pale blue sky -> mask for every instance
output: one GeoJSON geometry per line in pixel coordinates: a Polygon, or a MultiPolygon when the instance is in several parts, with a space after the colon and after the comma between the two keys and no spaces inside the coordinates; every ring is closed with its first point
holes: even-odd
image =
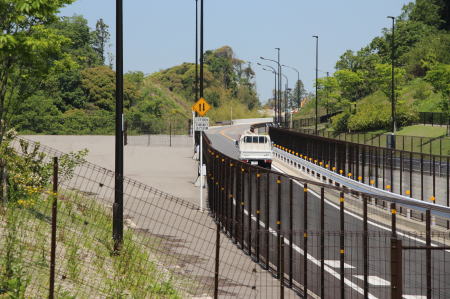
{"type": "MultiPolygon", "coordinates": [[[[336,60],[347,49],[357,50],[366,45],[376,36],[381,34],[382,27],[391,27],[388,15],[399,16],[402,6],[410,1],[406,0],[226,0],[205,0],[205,50],[212,49],[227,45],[233,48],[237,57],[247,61],[251,61],[256,72],[256,81],[258,93],[263,103],[270,97],[273,86],[273,76],[256,65],[260,56],[276,59],[276,47],[281,47],[281,64],[290,65],[300,70],[300,75],[307,90],[312,91],[315,74],[315,41],[311,35],[319,35],[319,69],[333,73],[336,60]]],[[[147,74],[185,62],[193,62],[195,58],[195,0],[124,0],[124,66],[126,71],[142,71],[147,74]]],[[[110,27],[112,50],[114,53],[115,27],[115,0],[77,0],[75,3],[63,9],[60,15],[80,14],[87,18],[91,27],[95,27],[96,20],[102,17],[110,27]]],[[[297,77],[295,72],[286,70],[291,86],[297,77]]],[[[326,76],[323,72],[318,76],[326,76]]]]}

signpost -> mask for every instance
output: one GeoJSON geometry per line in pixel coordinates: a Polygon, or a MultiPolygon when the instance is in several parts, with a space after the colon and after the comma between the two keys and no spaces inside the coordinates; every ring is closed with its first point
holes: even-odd
{"type": "Polygon", "coordinates": [[[200,148],[199,152],[200,160],[200,191],[200,210],[203,211],[203,197],[204,175],[206,175],[206,168],[203,164],[203,139],[202,137],[203,131],[208,130],[209,126],[209,118],[204,116],[211,108],[204,98],[200,98],[192,107],[192,110],[202,117],[194,117],[194,131],[201,131],[200,138],[200,148]]]}

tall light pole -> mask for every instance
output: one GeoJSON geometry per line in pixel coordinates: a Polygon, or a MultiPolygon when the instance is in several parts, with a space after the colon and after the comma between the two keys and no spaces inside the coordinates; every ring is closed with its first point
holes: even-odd
{"type": "Polygon", "coordinates": [[[195,41],[195,100],[196,102],[199,98],[199,83],[198,64],[198,0],[195,0],[196,4],[195,6],[196,14],[195,20],[196,24],[195,27],[195,36],[196,34],[195,41]]]}
{"type": "MultiPolygon", "coordinates": [[[[326,113],[328,116],[329,112],[329,92],[327,89],[327,96],[326,109],[326,113]]],[[[327,84],[328,82],[329,74],[328,70],[326,73],[327,79],[327,84]]]]}
{"type": "Polygon", "coordinates": [[[286,80],[285,91],[285,95],[284,112],[284,118],[285,128],[289,127],[288,126],[287,117],[288,112],[287,114],[288,104],[287,99],[288,85],[289,87],[288,81],[288,77],[286,75],[282,74],[281,74],[286,80]]]}
{"type": "Polygon", "coordinates": [[[391,78],[392,82],[391,83],[391,107],[392,129],[392,133],[395,134],[396,132],[397,127],[396,122],[396,113],[395,92],[395,75],[394,71],[395,65],[394,67],[395,61],[395,40],[394,36],[395,30],[395,17],[391,16],[386,17],[392,19],[392,26],[391,53],[391,71],[392,69],[391,78]]]}
{"type": "Polygon", "coordinates": [[[123,236],[123,169],[124,137],[123,129],[124,124],[123,105],[123,0],[116,0],[116,81],[116,95],[115,140],[115,188],[113,210],[113,229],[114,251],[119,252],[122,244],[123,236]]]}
{"type": "Polygon", "coordinates": [[[201,0],[200,15],[200,98],[203,98],[204,94],[204,17],[203,19],[204,13],[204,7],[203,0],[201,0]]]}
{"type": "Polygon", "coordinates": [[[274,91],[274,123],[278,123],[277,110],[277,80],[278,72],[271,66],[267,65],[263,65],[259,62],[256,64],[262,67],[263,67],[263,70],[269,71],[273,72],[275,78],[274,91]],[[271,70],[264,69],[264,68],[265,67],[269,67],[271,70]]]}
{"type": "MultiPolygon", "coordinates": [[[[298,85],[300,81],[300,77],[299,72],[296,68],[290,66],[284,65],[282,65],[282,67],[286,67],[297,72],[297,78],[298,76],[297,83],[298,85]]],[[[299,86],[295,86],[297,89],[297,99],[298,109],[300,106],[300,90],[299,86]]]]}
{"type": "MultiPolygon", "coordinates": [[[[278,108],[277,106],[278,114],[278,125],[281,120],[281,80],[281,66],[279,62],[279,54],[278,57],[278,61],[270,59],[264,58],[265,57],[260,57],[260,59],[270,61],[276,63],[278,67],[278,108]]],[[[275,48],[278,49],[280,48],[275,48]]]]}
{"type": "Polygon", "coordinates": [[[275,48],[277,51],[277,55],[278,59],[277,60],[278,68],[278,72],[279,76],[278,77],[279,83],[278,87],[279,87],[278,91],[279,97],[279,110],[278,108],[279,115],[279,119],[281,122],[281,107],[282,89],[282,68],[280,62],[280,48],[275,48]]]}
{"type": "Polygon", "coordinates": [[[316,35],[312,37],[315,38],[316,38],[316,78],[315,80],[316,92],[315,115],[315,133],[317,136],[318,132],[318,38],[320,38],[316,35]]]}

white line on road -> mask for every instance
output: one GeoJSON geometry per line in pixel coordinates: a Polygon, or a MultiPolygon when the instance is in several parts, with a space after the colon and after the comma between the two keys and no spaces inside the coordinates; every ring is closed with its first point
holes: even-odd
{"type": "MultiPolygon", "coordinates": [[[[355,283],[350,280],[351,279],[344,278],[344,283],[348,286],[356,291],[362,295],[364,295],[364,289],[360,287],[355,283]]],[[[340,280],[340,274],[328,266],[324,266],[324,270],[337,279],[340,280]]],[[[314,257],[308,253],[307,256],[308,260],[314,264],[318,267],[321,267],[321,262],[314,257]]],[[[292,248],[299,253],[304,256],[304,251],[298,246],[292,243],[292,248]]],[[[276,236],[276,231],[269,227],[269,231],[272,235],[276,236]]],[[[266,226],[264,222],[260,220],[259,222],[261,227],[265,228],[266,226]]],[[[378,298],[369,293],[369,298],[376,299],[378,298]]],[[[257,218],[250,214],[252,220],[256,222],[257,218]]],[[[287,238],[284,240],[285,244],[289,245],[289,241],[287,238]]],[[[247,209],[244,209],[244,214],[249,216],[247,209]]],[[[236,205],[236,201],[233,197],[233,204],[236,205]]],[[[308,292],[312,292],[309,289],[308,292]]]]}
{"type": "MultiPolygon", "coordinates": [[[[426,244],[425,240],[420,239],[401,232],[397,231],[397,235],[416,241],[423,244],[426,244]]],[[[389,228],[374,222],[368,220],[368,224],[381,229],[391,232],[391,229],[389,228]]],[[[344,210],[345,213],[359,220],[363,221],[362,217],[347,210],[344,210]]],[[[326,199],[325,198],[325,202],[333,207],[338,210],[341,208],[337,205],[326,199]]],[[[309,192],[320,199],[320,195],[314,191],[308,188],[308,192],[309,192]]],[[[282,173],[287,173],[282,170],[272,165],[272,168],[274,168],[278,171],[282,173]]],[[[297,185],[302,186],[300,182],[299,182],[295,180],[294,181],[297,185]]],[[[435,247],[439,245],[434,243],[430,244],[435,247]]],[[[450,253],[450,250],[445,250],[445,251],[450,253]]]]}
{"type": "MultiPolygon", "coordinates": [[[[381,278],[377,276],[370,275],[369,277],[368,275],[368,283],[374,286],[390,286],[390,282],[381,278]]],[[[364,275],[352,275],[356,278],[362,280],[364,280],[364,275]]]]}
{"type": "MultiPolygon", "coordinates": [[[[340,260],[324,260],[325,264],[331,267],[336,268],[340,268],[340,260]]],[[[344,268],[347,269],[355,269],[355,267],[346,263],[344,263],[344,268]]]]}

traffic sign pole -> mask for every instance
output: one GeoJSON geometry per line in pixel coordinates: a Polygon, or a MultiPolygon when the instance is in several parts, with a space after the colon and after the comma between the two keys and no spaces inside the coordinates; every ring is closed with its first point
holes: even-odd
{"type": "Polygon", "coordinates": [[[203,211],[203,171],[203,131],[201,131],[200,134],[200,211],[203,211]]]}
{"type": "Polygon", "coordinates": [[[194,131],[200,131],[200,148],[199,152],[200,158],[200,172],[199,170],[200,176],[200,211],[203,211],[203,193],[204,177],[205,173],[203,165],[203,132],[208,129],[209,125],[209,117],[203,117],[211,108],[211,107],[202,96],[192,107],[192,110],[197,113],[201,117],[194,117],[194,131]]]}

